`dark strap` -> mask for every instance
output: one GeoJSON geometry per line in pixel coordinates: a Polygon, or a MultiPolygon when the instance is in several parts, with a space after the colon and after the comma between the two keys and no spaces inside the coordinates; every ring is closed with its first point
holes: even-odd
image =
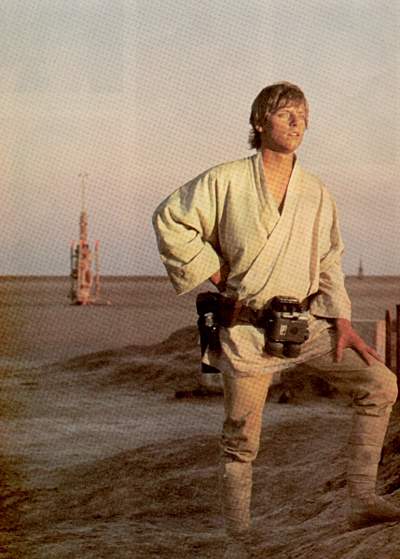
{"type": "Polygon", "coordinates": [[[218,320],[221,326],[230,327],[241,323],[248,324],[259,325],[263,310],[256,311],[240,301],[233,299],[221,296],[219,300],[218,309],[218,320]]]}
{"type": "MultiPolygon", "coordinates": [[[[218,320],[220,325],[226,327],[231,327],[237,324],[251,324],[257,327],[263,327],[264,325],[263,317],[265,317],[266,310],[268,306],[258,310],[253,309],[242,302],[237,300],[222,296],[220,296],[218,300],[218,320]]],[[[301,304],[303,312],[309,309],[309,300],[307,297],[301,304]]]]}

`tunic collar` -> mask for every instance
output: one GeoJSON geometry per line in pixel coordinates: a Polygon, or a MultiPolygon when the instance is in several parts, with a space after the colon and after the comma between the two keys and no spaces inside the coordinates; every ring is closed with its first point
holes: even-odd
{"type": "Polygon", "coordinates": [[[298,192],[299,178],[301,174],[301,169],[296,154],[294,164],[288,185],[281,213],[279,210],[278,205],[273,195],[269,190],[265,176],[261,150],[257,152],[253,157],[253,167],[255,174],[255,184],[258,196],[261,202],[260,215],[261,220],[270,235],[282,217],[286,214],[290,213],[296,203],[298,196],[298,192]]]}

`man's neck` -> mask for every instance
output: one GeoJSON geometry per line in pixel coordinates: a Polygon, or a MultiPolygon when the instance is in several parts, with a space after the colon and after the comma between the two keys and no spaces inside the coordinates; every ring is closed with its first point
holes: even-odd
{"type": "Polygon", "coordinates": [[[277,152],[267,149],[262,149],[262,156],[264,168],[268,170],[273,173],[275,172],[280,173],[291,172],[294,164],[295,158],[294,153],[286,154],[277,152]]]}

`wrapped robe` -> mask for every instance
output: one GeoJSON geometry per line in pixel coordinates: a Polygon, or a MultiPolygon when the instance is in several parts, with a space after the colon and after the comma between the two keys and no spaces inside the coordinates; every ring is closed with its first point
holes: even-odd
{"type": "MultiPolygon", "coordinates": [[[[157,208],[153,218],[161,259],[178,294],[186,293],[207,279],[225,264],[230,268],[224,295],[238,299],[254,309],[260,309],[276,295],[291,296],[303,300],[310,296],[310,339],[305,343],[300,359],[286,359],[285,363],[298,361],[331,350],[331,343],[326,335],[316,344],[321,333],[331,325],[328,319],[341,317],[350,319],[350,302],[345,288],[341,262],[343,247],[334,200],[318,178],[303,170],[296,159],[290,179],[281,214],[265,180],[261,151],[252,156],[216,166],[186,184],[173,193],[157,208]]],[[[244,372],[280,368],[283,360],[263,354],[264,332],[253,326],[240,324],[222,331],[223,356],[219,360],[210,357],[210,364],[244,372]]]]}

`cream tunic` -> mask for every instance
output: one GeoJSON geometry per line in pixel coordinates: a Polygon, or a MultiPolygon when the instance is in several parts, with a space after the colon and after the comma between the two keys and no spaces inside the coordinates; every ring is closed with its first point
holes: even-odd
{"type": "MultiPolygon", "coordinates": [[[[261,153],[257,152],[254,156],[214,167],[183,186],[167,198],[155,211],[153,218],[161,259],[178,294],[182,294],[196,287],[227,263],[229,270],[225,294],[238,299],[255,309],[261,308],[275,295],[296,297],[301,300],[311,296],[311,338],[304,345],[301,361],[312,348],[312,355],[328,351],[328,336],[323,349],[314,343],[320,333],[330,327],[327,321],[312,318],[350,318],[351,306],[345,287],[341,263],[343,248],[334,200],[319,179],[303,170],[297,161],[292,172],[281,214],[266,182],[261,153]]],[[[222,331],[225,368],[248,371],[282,364],[282,359],[266,356],[262,351],[264,332],[252,326],[239,325],[222,331]],[[238,347],[247,348],[252,357],[247,360],[238,347]]],[[[209,359],[212,364],[221,366],[221,360],[209,359]]],[[[294,360],[284,359],[286,365],[294,360]]]]}

